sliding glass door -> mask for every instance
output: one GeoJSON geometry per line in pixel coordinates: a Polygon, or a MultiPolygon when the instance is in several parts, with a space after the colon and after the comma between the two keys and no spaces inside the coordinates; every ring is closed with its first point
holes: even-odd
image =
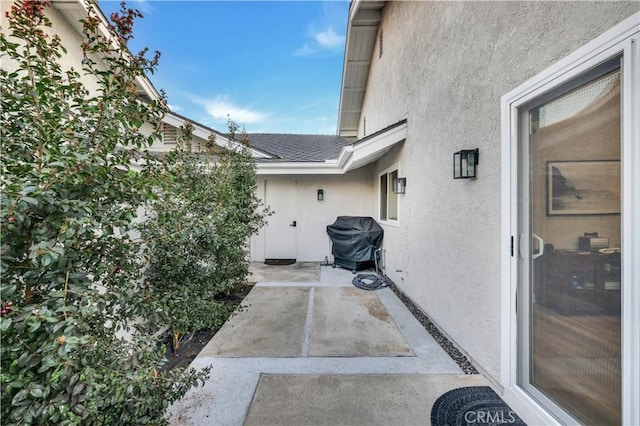
{"type": "Polygon", "coordinates": [[[520,380],[522,387],[563,421],[606,425],[621,424],[621,260],[622,256],[621,209],[621,57],[597,66],[550,92],[541,95],[520,109],[519,117],[521,141],[520,178],[520,284],[520,380]]]}

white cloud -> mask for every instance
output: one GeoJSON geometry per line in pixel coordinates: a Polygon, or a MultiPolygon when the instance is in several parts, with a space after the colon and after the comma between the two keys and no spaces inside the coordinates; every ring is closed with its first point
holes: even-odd
{"type": "Polygon", "coordinates": [[[313,54],[318,49],[315,49],[307,43],[305,43],[305,45],[295,51],[294,54],[298,56],[305,56],[313,54]]]}
{"type": "Polygon", "coordinates": [[[328,27],[319,31],[310,31],[309,35],[313,41],[306,42],[302,47],[292,53],[298,56],[308,56],[324,50],[340,51],[344,46],[345,36],[336,33],[332,27],[328,27]]]}
{"type": "Polygon", "coordinates": [[[237,106],[228,101],[226,96],[218,96],[213,100],[202,99],[196,99],[195,102],[203,106],[209,115],[217,121],[225,121],[229,118],[239,123],[256,123],[265,120],[268,116],[268,114],[242,107],[237,106]]]}
{"type": "Polygon", "coordinates": [[[149,13],[155,10],[148,0],[134,0],[132,1],[130,0],[131,6],[133,8],[145,13],[149,13]]]}
{"type": "Polygon", "coordinates": [[[345,40],[345,36],[340,35],[336,34],[333,28],[329,27],[323,31],[312,34],[313,37],[320,47],[331,49],[342,48],[344,44],[345,40]]]}
{"type": "Polygon", "coordinates": [[[348,2],[325,0],[322,4],[322,10],[308,25],[307,40],[303,46],[295,51],[294,54],[300,56],[306,56],[325,51],[337,52],[343,50],[346,37],[335,30],[338,28],[340,32],[344,24],[346,8],[348,8],[348,2]]]}
{"type": "Polygon", "coordinates": [[[311,30],[309,35],[312,39],[312,41],[306,43],[300,48],[293,53],[298,56],[308,56],[323,50],[340,51],[344,46],[346,36],[337,34],[332,27],[326,27],[325,29],[317,31],[311,30]]]}

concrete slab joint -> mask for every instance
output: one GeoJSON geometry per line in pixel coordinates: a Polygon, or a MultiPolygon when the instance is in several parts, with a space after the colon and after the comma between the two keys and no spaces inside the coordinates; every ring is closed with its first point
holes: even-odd
{"type": "MultiPolygon", "coordinates": [[[[231,317],[191,364],[194,369],[212,365],[211,377],[203,386],[192,390],[170,408],[170,424],[180,425],[335,424],[369,425],[382,424],[429,424],[430,405],[443,393],[460,386],[485,386],[489,383],[480,375],[465,376],[462,371],[388,287],[370,293],[353,287],[351,271],[318,266],[318,278],[314,281],[270,281],[258,283],[243,302],[245,308],[231,317]]],[[[268,269],[263,268],[261,275],[270,280],[268,269]]]]}

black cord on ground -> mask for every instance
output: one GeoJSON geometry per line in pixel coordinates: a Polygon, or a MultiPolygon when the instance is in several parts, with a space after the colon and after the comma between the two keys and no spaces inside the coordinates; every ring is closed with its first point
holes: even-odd
{"type": "Polygon", "coordinates": [[[370,291],[376,290],[388,286],[389,284],[385,276],[374,274],[358,274],[353,278],[352,282],[355,287],[365,290],[370,291]]]}

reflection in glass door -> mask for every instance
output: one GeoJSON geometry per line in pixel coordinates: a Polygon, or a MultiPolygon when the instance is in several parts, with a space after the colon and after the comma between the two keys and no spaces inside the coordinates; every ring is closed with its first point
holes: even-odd
{"type": "Polygon", "coordinates": [[[521,121],[528,131],[528,147],[524,147],[523,180],[526,186],[522,188],[523,241],[528,242],[524,262],[522,335],[524,340],[521,347],[522,386],[561,417],[566,416],[587,424],[621,424],[621,414],[621,129],[620,68],[618,59],[601,66],[553,93],[539,98],[522,111],[521,121]]]}

